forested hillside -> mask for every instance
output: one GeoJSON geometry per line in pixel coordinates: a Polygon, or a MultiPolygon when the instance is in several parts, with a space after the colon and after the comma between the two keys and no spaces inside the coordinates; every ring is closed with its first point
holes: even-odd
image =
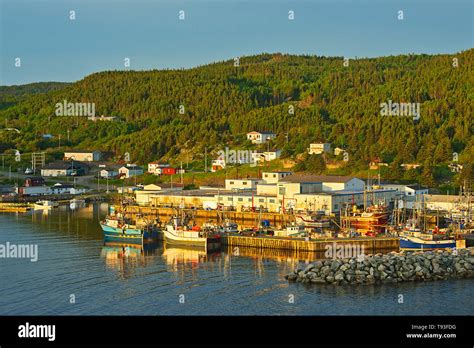
{"type": "MultiPolygon", "coordinates": [[[[227,146],[248,147],[244,133],[253,130],[271,130],[279,136],[271,147],[282,148],[284,156],[293,157],[306,151],[309,142],[324,141],[348,150],[350,161],[346,164],[359,169],[376,159],[389,163],[416,162],[432,166],[451,161],[454,152],[459,153],[459,163],[470,163],[474,157],[473,122],[472,109],[474,98],[473,81],[474,48],[454,55],[408,55],[352,60],[344,67],[342,57],[299,56],[280,54],[265,54],[241,58],[239,66],[234,67],[234,59],[186,70],[110,71],[93,74],[75,83],[43,93],[30,95],[0,112],[0,124],[21,129],[21,135],[0,131],[0,152],[13,148],[26,152],[58,146],[41,138],[41,134],[48,133],[65,136],[70,130],[70,139],[62,143],[62,147],[95,148],[120,154],[130,152],[133,161],[142,162],[158,159],[173,159],[185,154],[192,159],[202,159],[206,146],[208,154],[227,146]],[[95,103],[96,115],[119,116],[120,123],[89,122],[85,117],[55,117],[55,104],[64,100],[75,103],[86,102],[95,103]],[[420,118],[380,116],[380,104],[389,100],[395,102],[420,103],[420,118]],[[290,105],[294,106],[294,115],[288,112],[290,105]],[[457,59],[458,67],[453,67],[453,58],[457,59]],[[180,105],[184,106],[184,113],[180,114],[180,105]]],[[[0,100],[4,100],[6,91],[0,88],[0,100]]]]}

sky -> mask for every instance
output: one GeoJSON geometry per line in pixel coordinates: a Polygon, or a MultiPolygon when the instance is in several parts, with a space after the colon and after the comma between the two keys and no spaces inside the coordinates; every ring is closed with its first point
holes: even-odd
{"type": "Polygon", "coordinates": [[[172,68],[188,68],[210,63],[254,54],[275,52],[346,57],[373,57],[412,53],[456,53],[473,47],[473,30],[474,0],[185,0],[0,0],[0,85],[11,85],[47,81],[77,81],[92,73],[107,70],[142,70],[172,68]],[[185,20],[180,20],[178,11],[184,11],[185,20]],[[124,67],[126,57],[130,59],[130,67],[124,67]],[[75,11],[75,20],[70,20],[70,11],[75,11]],[[289,11],[294,11],[294,20],[289,19],[289,11]],[[399,20],[399,11],[403,11],[403,20],[399,20]]]}

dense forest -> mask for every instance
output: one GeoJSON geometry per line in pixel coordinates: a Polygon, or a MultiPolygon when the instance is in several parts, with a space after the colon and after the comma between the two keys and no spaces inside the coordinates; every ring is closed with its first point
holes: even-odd
{"type": "MultiPolygon", "coordinates": [[[[474,49],[452,55],[405,55],[351,60],[346,65],[342,57],[299,56],[283,54],[264,54],[240,58],[237,67],[234,59],[185,70],[109,71],[93,74],[71,84],[55,84],[0,87],[0,126],[19,129],[21,133],[0,131],[0,154],[17,148],[26,153],[40,150],[57,151],[58,141],[42,138],[43,134],[62,135],[62,148],[100,149],[120,155],[129,152],[133,161],[140,163],[158,159],[176,161],[203,161],[205,151],[210,158],[223,147],[252,148],[244,133],[254,130],[272,131],[278,135],[270,147],[282,149],[283,158],[302,161],[301,156],[311,142],[329,142],[346,150],[350,160],[344,163],[345,173],[356,172],[368,167],[370,161],[381,161],[390,165],[383,175],[393,179],[401,178],[400,163],[421,163],[424,169],[414,174],[413,179],[420,177],[425,184],[434,184],[433,179],[444,177],[437,166],[449,164],[455,156],[466,168],[463,175],[471,178],[474,147],[472,107],[474,103],[473,73],[474,49]],[[86,117],[55,117],[55,105],[64,101],[75,103],[95,103],[95,115],[118,116],[118,122],[89,122],[86,117]],[[380,104],[389,101],[403,103],[420,103],[420,118],[387,116],[380,116],[380,104]]],[[[325,162],[316,166],[324,170],[325,162]]],[[[330,157],[324,161],[338,160],[330,157]]],[[[304,155],[303,162],[310,162],[304,155]]]]}

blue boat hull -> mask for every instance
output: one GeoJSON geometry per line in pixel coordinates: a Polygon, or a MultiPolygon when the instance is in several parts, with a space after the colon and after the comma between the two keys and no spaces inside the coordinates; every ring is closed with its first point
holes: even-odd
{"type": "Polygon", "coordinates": [[[132,229],[128,228],[123,230],[119,228],[115,228],[104,224],[100,224],[104,234],[104,238],[105,242],[125,243],[138,244],[142,244],[150,241],[152,242],[157,240],[159,235],[158,231],[154,230],[150,231],[143,231],[140,229],[132,229]]]}
{"type": "Polygon", "coordinates": [[[443,249],[448,248],[455,248],[457,243],[453,240],[448,241],[450,242],[444,241],[442,242],[444,243],[437,243],[433,241],[429,241],[417,242],[405,237],[406,238],[402,237],[400,239],[400,249],[423,250],[443,249]]]}

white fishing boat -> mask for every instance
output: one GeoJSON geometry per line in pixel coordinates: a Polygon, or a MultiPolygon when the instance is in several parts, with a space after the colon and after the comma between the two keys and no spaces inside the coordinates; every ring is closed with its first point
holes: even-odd
{"type": "Polygon", "coordinates": [[[326,218],[320,217],[321,218],[311,216],[309,215],[296,215],[295,218],[297,224],[300,224],[305,226],[303,227],[320,228],[329,228],[330,226],[330,220],[326,218]]]}
{"type": "Polygon", "coordinates": [[[37,201],[34,205],[34,209],[37,210],[49,210],[51,209],[59,206],[59,204],[60,203],[47,200],[39,200],[41,201],[37,201]]]}
{"type": "Polygon", "coordinates": [[[306,235],[305,227],[302,225],[293,225],[289,226],[285,227],[287,228],[274,230],[274,236],[281,237],[301,237],[306,235]]]}
{"type": "Polygon", "coordinates": [[[163,232],[166,243],[174,245],[182,245],[200,247],[206,248],[208,250],[216,249],[220,247],[220,236],[213,230],[205,230],[198,226],[188,227],[179,217],[174,217],[165,227],[163,232]]]}

